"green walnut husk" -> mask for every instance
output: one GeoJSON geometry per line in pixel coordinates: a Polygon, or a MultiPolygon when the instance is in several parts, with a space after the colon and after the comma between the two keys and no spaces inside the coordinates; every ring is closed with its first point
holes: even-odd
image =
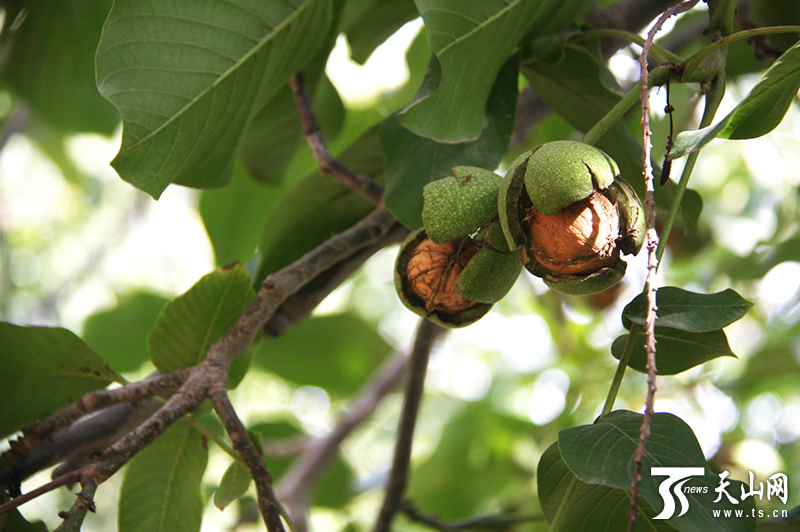
{"type": "Polygon", "coordinates": [[[423,190],[424,204],[422,214],[423,224],[429,236],[435,243],[442,244],[475,232],[481,227],[497,217],[497,194],[502,178],[493,172],[477,167],[461,166],[453,168],[453,176],[434,181],[425,186],[423,190]]]}
{"type": "Polygon", "coordinates": [[[572,141],[557,141],[541,145],[531,156],[525,169],[525,188],[532,203],[541,212],[549,216],[570,205],[586,198],[594,191],[607,189],[620,174],[619,168],[615,161],[601,150],[589,145],[572,141]]]}
{"type": "Polygon", "coordinates": [[[456,290],[469,300],[490,304],[499,301],[510,291],[517,279],[522,269],[522,263],[518,253],[504,253],[487,246],[481,249],[469,262],[456,281],[456,290]]]}
{"type": "Polygon", "coordinates": [[[641,249],[646,231],[643,205],[634,191],[619,175],[618,166],[608,155],[595,147],[572,141],[559,141],[545,144],[521,156],[513,162],[501,184],[498,199],[499,220],[508,245],[520,247],[525,267],[554,290],[573,295],[589,295],[609,288],[621,280],[627,267],[619,253],[636,254],[641,249]]]}
{"type": "Polygon", "coordinates": [[[478,253],[478,246],[468,237],[461,237],[449,243],[435,244],[423,228],[411,234],[402,245],[395,264],[394,280],[397,292],[402,302],[409,310],[442,326],[450,328],[457,328],[469,325],[481,318],[491,309],[492,305],[468,299],[455,289],[457,281],[478,253]]]}

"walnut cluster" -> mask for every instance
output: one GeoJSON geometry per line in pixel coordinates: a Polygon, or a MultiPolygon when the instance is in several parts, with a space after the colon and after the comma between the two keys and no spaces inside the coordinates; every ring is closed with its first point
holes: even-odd
{"type": "Polygon", "coordinates": [[[594,192],[588,198],[574,203],[550,216],[545,215],[532,206],[526,217],[531,239],[531,248],[536,259],[545,267],[560,274],[583,275],[591,274],[613,263],[619,255],[617,247],[620,236],[620,219],[618,210],[614,204],[602,194],[594,192]]]}
{"type": "Polygon", "coordinates": [[[455,285],[459,275],[477,251],[476,246],[467,238],[463,238],[442,244],[437,244],[428,238],[424,238],[413,252],[407,264],[407,274],[410,288],[425,304],[426,310],[430,312],[437,311],[454,314],[475,306],[476,302],[470,300],[461,295],[456,289],[455,285]]]}

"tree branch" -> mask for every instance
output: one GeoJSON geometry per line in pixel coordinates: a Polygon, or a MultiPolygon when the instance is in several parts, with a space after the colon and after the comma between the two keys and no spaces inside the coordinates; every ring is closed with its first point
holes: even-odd
{"type": "Polygon", "coordinates": [[[631,485],[631,495],[628,516],[628,532],[635,532],[637,515],[637,507],[642,469],[653,412],[657,373],[655,328],[656,314],[656,294],[655,277],[658,266],[657,250],[658,246],[658,235],[656,229],[656,215],[654,195],[654,179],[650,162],[651,134],[649,115],[650,110],[649,99],[647,57],[656,35],[666,21],[674,15],[687,11],[696,5],[699,0],[689,0],[672,7],[664,12],[649,31],[639,59],[642,109],[641,121],[643,130],[642,146],[643,173],[645,180],[645,200],[647,231],[646,235],[647,263],[646,291],[648,304],[645,327],[645,350],[647,354],[648,384],[645,411],[634,459],[635,465],[634,475],[631,485]]]}
{"type": "Polygon", "coordinates": [[[437,338],[447,330],[427,320],[422,320],[417,331],[416,340],[411,355],[408,379],[405,390],[404,403],[397,435],[393,461],[388,480],[384,500],[374,527],[373,532],[388,532],[394,516],[400,508],[408,477],[413,436],[417,417],[424,387],[424,383],[430,352],[437,338]]]}
{"type": "Polygon", "coordinates": [[[80,481],[80,471],[72,471],[72,472],[56,477],[52,481],[2,504],[0,504],[0,516],[11,510],[59,487],[80,481]]]}
{"type": "Polygon", "coordinates": [[[323,299],[337,288],[369,259],[374,254],[387,246],[401,242],[407,237],[410,231],[400,224],[396,222],[379,241],[373,244],[354,251],[351,255],[321,273],[299,291],[287,299],[277,310],[262,329],[266,337],[279,337],[286,333],[291,327],[307,318],[323,299]]]}
{"type": "Polygon", "coordinates": [[[313,154],[319,165],[321,173],[330,176],[339,181],[347,187],[376,205],[381,205],[384,189],[368,176],[354,171],[332,157],[328,150],[325,142],[320,133],[320,129],[315,117],[311,99],[306,89],[303,71],[294,75],[290,81],[290,87],[298,105],[298,112],[303,128],[303,134],[313,154]]]}
{"type": "Polygon", "coordinates": [[[269,532],[285,532],[281,516],[280,506],[275,496],[272,476],[265,463],[262,456],[235,411],[227,395],[226,382],[216,384],[210,393],[209,398],[217,414],[223,423],[235,450],[241,455],[256,486],[258,505],[269,532]]]}
{"type": "MultiPolygon", "coordinates": [[[[350,256],[357,250],[376,244],[396,225],[393,216],[381,207],[347,230],[333,237],[305,255],[294,263],[267,278],[258,294],[233,325],[219,341],[211,345],[207,357],[199,365],[155,380],[162,388],[145,381],[116,390],[89,394],[48,421],[37,429],[43,433],[54,430],[82,412],[106,401],[115,401],[145,393],[155,393],[155,389],[172,389],[174,384],[170,379],[175,378],[183,382],[159,409],[143,423],[117,441],[102,453],[98,453],[98,459],[80,470],[81,485],[95,488],[114,474],[139,451],[148,445],[178,419],[197,408],[220,383],[226,383],[229,364],[250,345],[258,332],[284,301],[329,268],[350,256]]],[[[69,513],[69,523],[82,521],[80,497],[69,513]]],[[[223,403],[216,398],[220,411],[225,412],[223,403]]],[[[253,479],[257,482],[269,482],[268,478],[253,479]]]]}
{"type": "Polygon", "coordinates": [[[384,363],[363,387],[348,407],[347,411],[338,421],[332,430],[323,437],[309,441],[303,453],[285,474],[277,489],[279,498],[287,507],[298,532],[306,531],[306,512],[309,494],[338,453],[341,443],[351,434],[353,430],[371,416],[377,407],[388,394],[397,387],[410,360],[410,356],[404,353],[396,353],[384,363]]]}

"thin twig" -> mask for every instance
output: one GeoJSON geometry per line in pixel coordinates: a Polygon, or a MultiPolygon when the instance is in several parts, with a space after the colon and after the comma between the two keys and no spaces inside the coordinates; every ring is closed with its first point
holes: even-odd
{"type": "Polygon", "coordinates": [[[645,199],[647,230],[646,236],[647,262],[646,292],[648,305],[646,317],[645,330],[648,377],[648,385],[645,410],[634,460],[635,464],[634,476],[631,485],[631,496],[628,517],[628,532],[634,532],[636,527],[637,507],[643,462],[645,457],[646,443],[650,433],[650,427],[653,413],[657,371],[655,330],[656,312],[656,295],[655,276],[658,265],[657,251],[658,245],[658,235],[655,227],[656,217],[654,195],[654,179],[650,162],[651,134],[649,118],[650,108],[649,101],[647,56],[657,33],[668,19],[674,15],[687,11],[697,4],[699,0],[688,0],[665,11],[651,28],[639,58],[642,109],[643,151],[642,155],[643,167],[646,188],[645,199]]]}
{"type": "Polygon", "coordinates": [[[311,99],[305,85],[304,75],[301,70],[290,79],[290,87],[298,105],[298,112],[303,128],[303,134],[313,154],[319,165],[321,173],[328,175],[339,181],[348,188],[359,194],[376,205],[381,205],[384,189],[368,176],[354,171],[332,157],[328,150],[325,142],[320,133],[320,129],[315,117],[311,99]]]}
{"type": "Polygon", "coordinates": [[[256,486],[258,505],[269,532],[286,532],[281,518],[280,506],[274,494],[272,476],[265,463],[262,456],[235,411],[228,397],[225,382],[217,384],[211,392],[209,397],[216,412],[222,421],[236,451],[241,455],[256,486]]]}
{"type": "Polygon", "coordinates": [[[431,349],[436,340],[445,330],[441,327],[427,320],[422,320],[418,329],[414,346],[412,352],[405,391],[403,408],[399,424],[392,466],[390,471],[383,502],[373,532],[388,532],[393,518],[401,505],[408,478],[413,436],[424,387],[424,382],[431,349]]]}
{"type": "Polygon", "coordinates": [[[348,407],[346,412],[337,422],[333,429],[324,436],[308,442],[303,453],[285,474],[277,490],[279,499],[286,505],[298,532],[304,532],[306,528],[306,512],[309,494],[338,453],[341,443],[362,423],[372,415],[385,396],[397,387],[409,362],[410,356],[399,351],[384,363],[361,389],[348,407]]]}
{"type": "Polygon", "coordinates": [[[88,414],[115,404],[130,402],[137,402],[158,395],[170,393],[181,387],[191,373],[191,369],[181,369],[166,375],[156,375],[135,383],[131,383],[119,388],[107,390],[99,390],[88,393],[70,405],[43,419],[24,430],[25,434],[35,435],[43,438],[69,425],[76,420],[88,414]]]}
{"type": "Polygon", "coordinates": [[[72,472],[62,475],[39,487],[15,498],[0,505],[0,516],[13,509],[18,507],[25,503],[53,490],[59,487],[80,481],[80,471],[72,471],[72,472]]]}

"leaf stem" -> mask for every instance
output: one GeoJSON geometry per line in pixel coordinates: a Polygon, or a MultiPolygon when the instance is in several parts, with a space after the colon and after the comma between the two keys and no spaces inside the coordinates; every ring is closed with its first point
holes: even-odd
{"type": "Polygon", "coordinates": [[[632,324],[614,376],[608,394],[605,404],[601,413],[601,417],[607,415],[612,411],[614,403],[618,394],[626,369],[633,351],[634,343],[633,339],[640,333],[641,326],[637,324],[632,324]]]}
{"type": "MultiPolygon", "coordinates": [[[[620,29],[608,28],[603,29],[590,30],[574,38],[574,42],[578,42],[608,37],[622,39],[643,47],[646,39],[636,33],[620,29]]],[[[654,44],[650,52],[659,64],[672,63],[681,63],[683,58],[667,49],[654,44]]]]}
{"type": "MultiPolygon", "coordinates": [[[[641,85],[637,83],[633,88],[588,131],[584,135],[582,142],[590,145],[594,145],[619,121],[620,121],[629,110],[640,101],[641,91],[641,85]]],[[[652,87],[662,85],[666,82],[669,71],[669,66],[665,66],[654,69],[648,76],[648,86],[652,87]]]]}
{"type": "Polygon", "coordinates": [[[697,52],[687,59],[685,71],[688,72],[696,68],[707,57],[716,50],[733,42],[754,37],[774,34],[795,33],[800,33],[800,26],[787,25],[789,26],[775,26],[749,29],[732,34],[710,44],[697,52]]]}
{"type": "MultiPolygon", "coordinates": [[[[675,222],[680,205],[696,162],[700,152],[698,150],[688,155],[671,205],[663,226],[657,251],[657,257],[659,264],[665,251],[668,239],[675,222]]],[[[701,129],[710,125],[713,121],[720,104],[724,91],[724,80],[721,78],[717,78],[711,82],[711,87],[706,96],[705,109],[699,127],[701,129]]]]}

